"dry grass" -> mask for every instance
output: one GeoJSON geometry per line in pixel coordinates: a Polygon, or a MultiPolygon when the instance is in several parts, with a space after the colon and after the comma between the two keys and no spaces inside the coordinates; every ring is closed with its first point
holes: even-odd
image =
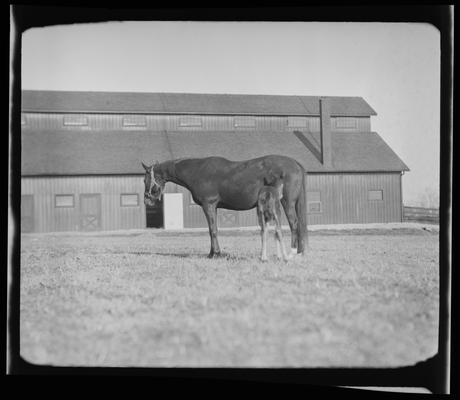
{"type": "Polygon", "coordinates": [[[274,257],[266,264],[258,261],[260,241],[257,232],[225,233],[220,234],[221,247],[228,255],[218,260],[207,260],[209,241],[207,233],[168,233],[160,231],[146,231],[140,234],[112,235],[23,235],[21,254],[21,355],[28,361],[39,364],[101,366],[208,366],[251,367],[394,366],[409,365],[434,355],[437,351],[438,307],[438,234],[411,230],[407,231],[337,232],[315,232],[310,237],[310,248],[307,261],[277,262],[274,257]]]}

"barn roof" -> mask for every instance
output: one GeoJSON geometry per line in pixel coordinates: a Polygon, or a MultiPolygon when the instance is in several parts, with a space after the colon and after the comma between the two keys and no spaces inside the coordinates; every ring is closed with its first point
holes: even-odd
{"type": "MultiPolygon", "coordinates": [[[[111,92],[45,91],[25,90],[22,93],[22,111],[27,112],[102,113],[145,113],[154,114],[158,113],[225,114],[278,115],[319,115],[319,102],[320,96],[266,95],[178,93],[147,93],[111,92]]],[[[322,96],[330,99],[331,115],[336,116],[365,116],[376,115],[376,113],[362,97],[338,97],[322,96]]]]}
{"type": "Polygon", "coordinates": [[[314,145],[315,139],[304,133],[268,132],[215,132],[203,131],[157,132],[135,131],[125,132],[103,131],[57,131],[22,129],[22,176],[58,175],[142,174],[141,160],[150,164],[153,160],[164,161],[170,159],[189,157],[222,156],[232,160],[243,160],[276,153],[289,156],[299,161],[308,172],[352,172],[401,171],[409,169],[377,133],[332,133],[332,167],[326,168],[305,144],[307,137],[314,145]]]}

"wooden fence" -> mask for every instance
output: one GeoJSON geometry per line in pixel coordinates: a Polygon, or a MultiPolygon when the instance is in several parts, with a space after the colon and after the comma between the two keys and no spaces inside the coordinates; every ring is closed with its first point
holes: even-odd
{"type": "Polygon", "coordinates": [[[404,221],[411,222],[424,222],[439,223],[439,209],[435,208],[410,207],[404,206],[404,221]]]}

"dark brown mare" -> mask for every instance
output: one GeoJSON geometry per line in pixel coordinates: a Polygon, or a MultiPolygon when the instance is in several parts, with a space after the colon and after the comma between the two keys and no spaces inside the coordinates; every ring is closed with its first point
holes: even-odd
{"type": "Polygon", "coordinates": [[[259,192],[264,185],[272,186],[283,183],[283,196],[281,203],[285,211],[291,231],[291,248],[296,250],[298,254],[304,254],[306,242],[307,228],[305,192],[305,170],[298,162],[291,158],[279,155],[270,155],[250,160],[237,162],[220,157],[195,158],[172,160],[148,166],[142,163],[145,170],[145,186],[144,201],[146,205],[151,206],[162,196],[166,182],[173,182],[188,189],[191,193],[195,203],[201,206],[207,219],[211,241],[211,249],[208,257],[220,256],[220,249],[217,237],[217,208],[223,208],[233,210],[249,210],[257,206],[259,192]]]}

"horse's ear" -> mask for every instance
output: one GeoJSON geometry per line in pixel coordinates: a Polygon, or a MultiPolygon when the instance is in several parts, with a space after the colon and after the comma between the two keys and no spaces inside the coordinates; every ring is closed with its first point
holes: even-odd
{"type": "Polygon", "coordinates": [[[150,167],[146,165],[142,162],[141,163],[146,172],[149,172],[151,167],[150,167]]]}

